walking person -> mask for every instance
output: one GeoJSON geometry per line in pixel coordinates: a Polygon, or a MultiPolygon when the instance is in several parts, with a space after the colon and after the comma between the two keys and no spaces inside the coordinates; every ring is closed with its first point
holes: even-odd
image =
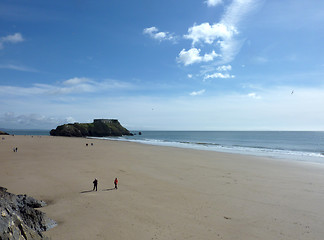
{"type": "Polygon", "coordinates": [[[116,177],[114,181],[115,189],[118,189],[118,179],[116,177]]]}
{"type": "Polygon", "coordinates": [[[97,191],[98,180],[95,178],[94,182],[93,180],[94,188],[93,186],[93,191],[96,190],[97,191]]]}

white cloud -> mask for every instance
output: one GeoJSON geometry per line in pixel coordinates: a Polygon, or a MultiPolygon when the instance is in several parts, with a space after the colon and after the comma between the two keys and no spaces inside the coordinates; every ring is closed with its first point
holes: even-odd
{"type": "Polygon", "coordinates": [[[227,73],[223,74],[224,73],[213,73],[215,74],[206,75],[204,78],[204,80],[212,78],[220,78],[224,79],[233,78],[236,76],[232,75],[231,75],[227,73]]]}
{"type": "Polygon", "coordinates": [[[54,128],[58,125],[69,123],[75,123],[76,121],[73,117],[69,116],[65,117],[59,117],[47,116],[40,114],[36,113],[32,113],[20,114],[18,115],[13,112],[7,112],[0,114],[0,124],[6,123],[10,123],[7,128],[22,129],[30,128],[31,129],[47,129],[54,128]]]}
{"type": "Polygon", "coordinates": [[[213,7],[219,5],[223,3],[223,0],[208,0],[204,2],[208,5],[206,6],[213,7]]]}
{"type": "Polygon", "coordinates": [[[26,129],[26,128],[37,129],[45,129],[50,127],[48,126],[55,126],[60,124],[67,123],[65,119],[60,119],[35,113],[22,114],[18,115],[12,112],[6,112],[2,114],[0,114],[0,123],[2,124],[6,124],[7,128],[26,129]]]}
{"type": "Polygon", "coordinates": [[[248,97],[256,99],[261,99],[261,96],[260,96],[253,92],[254,93],[250,93],[249,92],[248,97]]]}
{"type": "Polygon", "coordinates": [[[206,53],[203,57],[203,60],[201,61],[206,62],[213,61],[214,59],[215,58],[221,55],[218,55],[220,54],[215,53],[214,49],[211,53],[207,54],[206,53]]]}
{"type": "Polygon", "coordinates": [[[184,65],[188,65],[192,64],[196,62],[201,62],[201,56],[199,55],[200,53],[200,49],[193,48],[187,51],[184,49],[179,53],[178,62],[182,62],[184,65]]]}
{"type": "MultiPolygon", "coordinates": [[[[194,46],[198,43],[212,45],[219,54],[220,52],[221,58],[218,62],[220,64],[226,64],[232,61],[238,53],[241,47],[243,42],[235,38],[238,36],[239,32],[238,28],[242,20],[248,12],[249,13],[256,6],[257,0],[233,0],[231,4],[227,7],[225,12],[221,19],[218,23],[211,24],[207,22],[198,25],[194,24],[193,26],[188,29],[188,34],[184,35],[184,38],[192,40],[192,46],[194,46]]],[[[220,4],[220,1],[215,1],[209,0],[205,2],[210,6],[220,4]]]]}
{"type": "Polygon", "coordinates": [[[65,122],[70,123],[75,123],[76,121],[73,117],[69,116],[70,117],[66,117],[65,122]]]}
{"type": "Polygon", "coordinates": [[[16,34],[5,36],[6,37],[1,37],[1,41],[3,42],[16,43],[24,41],[24,40],[21,34],[19,33],[14,33],[16,34]]]}
{"type": "Polygon", "coordinates": [[[223,40],[219,40],[218,42],[222,56],[222,61],[221,59],[220,63],[225,64],[230,62],[234,60],[235,57],[238,53],[241,47],[243,42],[235,39],[233,38],[229,38],[231,39],[223,40]]]}
{"type": "Polygon", "coordinates": [[[194,76],[191,74],[186,75],[189,77],[187,78],[192,78],[194,76]]]}
{"type": "Polygon", "coordinates": [[[88,82],[91,82],[91,80],[87,78],[80,78],[74,77],[76,78],[69,79],[63,82],[64,85],[76,85],[88,82]]]}
{"type": "Polygon", "coordinates": [[[246,15],[254,9],[255,9],[258,4],[259,0],[233,0],[233,1],[226,10],[221,20],[221,23],[231,26],[238,26],[242,20],[245,16],[246,15]]]}
{"type": "Polygon", "coordinates": [[[199,91],[194,91],[190,93],[190,96],[196,96],[201,95],[205,93],[205,89],[203,89],[199,91]]]}
{"type": "MultiPolygon", "coordinates": [[[[263,97],[258,100],[248,97],[249,92],[239,93],[230,93],[220,92],[213,94],[212,90],[208,90],[209,96],[202,95],[195,97],[188,94],[182,97],[134,96],[126,96],[114,97],[107,95],[84,99],[78,98],[74,101],[59,102],[55,101],[48,101],[47,97],[39,96],[34,98],[30,97],[21,99],[15,97],[14,101],[0,94],[1,109],[0,114],[0,126],[6,128],[18,128],[13,126],[10,117],[6,122],[2,117],[5,112],[15,112],[27,117],[33,113],[38,114],[49,120],[47,126],[47,130],[57,126],[56,120],[65,121],[70,115],[79,122],[87,122],[95,118],[117,118],[125,126],[130,129],[155,130],[269,130],[324,130],[324,112],[319,110],[324,104],[324,85],[316,88],[302,88],[294,86],[264,88],[256,91],[249,91],[263,97]],[[291,89],[295,90],[291,96],[291,89]]],[[[19,128],[27,128],[22,116],[19,128]]]]}
{"type": "Polygon", "coordinates": [[[218,66],[217,69],[217,71],[231,71],[232,67],[231,65],[221,65],[223,66],[218,66]]]}
{"type": "Polygon", "coordinates": [[[22,33],[16,33],[12,35],[8,35],[4,37],[1,37],[0,40],[0,49],[2,49],[5,42],[6,43],[18,43],[24,41],[24,39],[21,34],[22,33]]]}
{"type": "Polygon", "coordinates": [[[258,56],[254,58],[254,60],[256,63],[263,64],[268,62],[269,61],[268,58],[260,56],[258,56]]]}
{"type": "MultiPolygon", "coordinates": [[[[231,26],[236,29],[238,28],[243,18],[257,6],[258,0],[234,0],[230,6],[227,9],[220,22],[221,23],[227,26],[231,26]]],[[[223,56],[223,63],[227,63],[232,61],[238,53],[242,45],[242,41],[237,40],[234,35],[229,38],[220,40],[219,42],[222,56],[223,56]]]]}
{"type": "Polygon", "coordinates": [[[176,40],[176,37],[172,34],[168,32],[159,32],[157,28],[153,26],[153,27],[146,28],[143,30],[143,34],[149,35],[152,38],[161,41],[165,40],[174,41],[176,40]]]}
{"type": "Polygon", "coordinates": [[[143,31],[144,34],[148,34],[151,35],[158,31],[158,29],[157,28],[153,26],[154,27],[145,28],[143,31]]]}
{"type": "Polygon", "coordinates": [[[18,71],[31,72],[39,72],[35,69],[23,66],[10,64],[0,64],[0,68],[3,69],[9,69],[18,71]]]}
{"type": "Polygon", "coordinates": [[[193,46],[197,43],[201,42],[205,43],[210,44],[214,43],[215,40],[220,38],[223,39],[231,39],[234,34],[238,34],[238,32],[234,26],[226,25],[222,23],[218,23],[211,25],[208,23],[201,23],[203,24],[193,26],[188,29],[188,35],[184,35],[184,38],[193,40],[192,41],[193,46]]]}
{"type": "Polygon", "coordinates": [[[177,60],[179,63],[183,63],[185,66],[190,65],[196,63],[213,61],[214,59],[215,58],[219,56],[220,55],[214,52],[216,51],[212,51],[211,53],[207,54],[209,53],[204,54],[206,55],[200,56],[200,53],[201,49],[193,48],[192,48],[187,51],[184,49],[180,52],[178,57],[177,60]]]}
{"type": "Polygon", "coordinates": [[[7,86],[4,85],[0,86],[0,95],[2,94],[3,96],[7,95],[22,96],[45,95],[66,95],[86,93],[93,93],[112,90],[123,89],[130,89],[135,87],[129,83],[112,80],[98,81],[94,81],[90,79],[86,78],[79,78],[75,77],[53,85],[47,84],[42,84],[36,83],[29,87],[25,87],[7,86]]]}

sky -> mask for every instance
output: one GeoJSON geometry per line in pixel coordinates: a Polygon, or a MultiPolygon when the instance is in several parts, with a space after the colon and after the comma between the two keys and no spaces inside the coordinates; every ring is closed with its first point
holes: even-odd
{"type": "Polygon", "coordinates": [[[46,1],[40,0],[1,0],[0,5],[0,128],[13,129],[51,129],[64,123],[91,122],[98,118],[109,118],[118,119],[122,125],[131,130],[301,130],[324,131],[324,0],[140,0],[95,0],[46,1]]]}

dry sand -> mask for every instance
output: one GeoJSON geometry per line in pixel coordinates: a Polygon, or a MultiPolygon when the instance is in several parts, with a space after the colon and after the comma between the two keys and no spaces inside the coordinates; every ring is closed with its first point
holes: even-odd
{"type": "Polygon", "coordinates": [[[5,140],[0,140],[0,186],[7,187],[8,191],[17,194],[27,194],[41,200],[47,201],[49,205],[41,209],[51,218],[58,222],[58,226],[44,233],[53,240],[72,239],[166,239],[208,239],[249,240],[260,239],[264,240],[285,239],[324,239],[324,173],[322,167],[281,161],[251,156],[145,145],[135,143],[76,138],[41,136],[4,136],[5,140]],[[119,190],[112,190],[115,176],[119,178],[119,190]],[[98,191],[92,191],[94,178],[99,178],[98,191]],[[18,152],[11,150],[17,146],[18,152]]]}

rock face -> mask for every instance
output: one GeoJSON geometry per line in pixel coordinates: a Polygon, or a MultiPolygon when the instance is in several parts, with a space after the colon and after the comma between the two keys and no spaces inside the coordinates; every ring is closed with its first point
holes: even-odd
{"type": "Polygon", "coordinates": [[[1,131],[0,130],[0,135],[10,135],[8,133],[1,131]]]}
{"type": "Polygon", "coordinates": [[[46,203],[25,195],[17,195],[10,193],[8,193],[6,188],[0,187],[0,215],[1,213],[0,222],[0,240],[28,239],[33,239],[37,240],[42,239],[49,239],[41,233],[57,225],[54,221],[45,216],[45,214],[40,211],[35,209],[46,205],[46,203]]]}
{"type": "Polygon", "coordinates": [[[115,119],[96,119],[91,123],[82,123],[66,124],[58,126],[57,128],[50,131],[50,135],[55,136],[81,137],[91,136],[96,137],[115,136],[130,135],[134,135],[131,133],[119,123],[119,121],[115,119]]]}

